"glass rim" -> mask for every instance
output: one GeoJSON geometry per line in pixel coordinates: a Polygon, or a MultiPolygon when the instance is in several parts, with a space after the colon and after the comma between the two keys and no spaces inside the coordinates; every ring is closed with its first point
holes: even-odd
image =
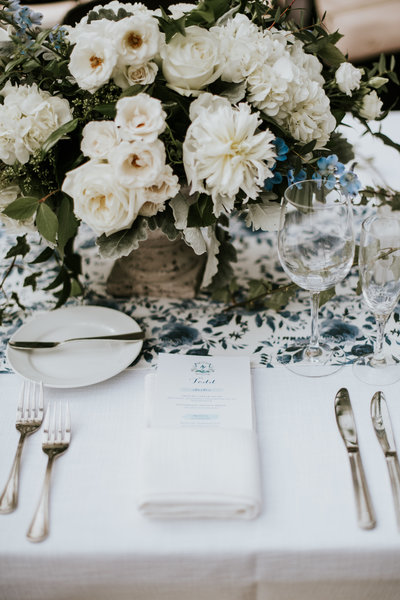
{"type": "MultiPolygon", "coordinates": [[[[301,181],[295,182],[286,188],[283,195],[282,202],[285,200],[292,205],[292,206],[305,209],[305,205],[297,202],[291,199],[287,196],[287,192],[296,186],[303,183],[307,184],[311,184],[314,186],[322,183],[314,179],[306,179],[301,181]]],[[[336,192],[338,195],[338,202],[335,204],[338,206],[342,206],[348,203],[348,198],[336,185],[332,188],[327,190],[329,192],[336,192]]],[[[332,204],[322,204],[318,206],[313,206],[313,210],[325,210],[332,207],[332,204]]]]}
{"type": "Polygon", "coordinates": [[[397,222],[400,227],[400,218],[393,215],[385,215],[373,214],[363,220],[361,224],[361,229],[366,232],[369,232],[369,228],[372,222],[379,220],[380,221],[393,222],[393,221],[397,222]]]}

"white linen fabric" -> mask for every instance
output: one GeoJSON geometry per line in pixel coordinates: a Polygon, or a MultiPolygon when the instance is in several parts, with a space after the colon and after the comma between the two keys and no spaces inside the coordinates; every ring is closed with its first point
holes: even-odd
{"type": "MultiPolygon", "coordinates": [[[[318,379],[296,376],[283,367],[252,369],[252,379],[257,423],[263,504],[260,516],[254,520],[202,519],[148,519],[135,508],[139,484],[139,453],[147,370],[134,367],[105,382],[85,388],[65,389],[45,389],[45,402],[68,398],[71,410],[72,436],[70,448],[55,463],[51,484],[49,539],[40,544],[31,544],[25,537],[42,486],[47,457],[41,450],[41,431],[28,437],[22,456],[19,506],[14,513],[0,516],[0,600],[225,600],[398,600],[400,587],[400,537],[396,525],[389,480],[385,460],[371,424],[368,405],[376,387],[356,381],[349,365],[331,376],[318,379]],[[349,461],[334,416],[334,396],[340,387],[348,387],[356,420],[361,453],[377,519],[376,529],[369,531],[358,529],[349,461]]],[[[14,424],[21,379],[15,375],[0,374],[0,488],[5,484],[19,437],[14,424]]],[[[400,383],[384,388],[395,436],[400,447],[400,383]]]]}
{"type": "Polygon", "coordinates": [[[261,493],[259,459],[257,437],[255,430],[215,428],[151,428],[151,408],[155,377],[149,374],[146,379],[146,399],[145,418],[147,425],[142,434],[140,457],[138,507],[143,515],[154,518],[228,518],[253,519],[259,514],[261,507],[261,493]]]}

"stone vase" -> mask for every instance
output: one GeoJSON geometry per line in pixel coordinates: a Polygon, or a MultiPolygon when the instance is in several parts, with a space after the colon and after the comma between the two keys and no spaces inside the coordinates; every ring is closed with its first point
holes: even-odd
{"type": "Polygon", "coordinates": [[[194,298],[198,292],[205,266],[206,254],[198,255],[179,237],[171,242],[161,230],[149,231],[147,240],[141,243],[139,247],[126,257],[122,257],[116,260],[107,281],[107,292],[116,297],[145,296],[179,298],[194,298]]]}

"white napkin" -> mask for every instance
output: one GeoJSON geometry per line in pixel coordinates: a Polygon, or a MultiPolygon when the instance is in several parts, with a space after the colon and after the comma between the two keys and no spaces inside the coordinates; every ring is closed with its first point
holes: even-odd
{"type": "MultiPolygon", "coordinates": [[[[258,445],[256,432],[248,429],[200,428],[152,428],[151,426],[144,429],[141,442],[138,507],[142,514],[154,518],[228,518],[253,519],[259,514],[261,506],[261,492],[258,445]]],[[[150,375],[146,387],[146,406],[147,418],[151,413],[151,394],[154,389],[154,375],[150,375]]]]}

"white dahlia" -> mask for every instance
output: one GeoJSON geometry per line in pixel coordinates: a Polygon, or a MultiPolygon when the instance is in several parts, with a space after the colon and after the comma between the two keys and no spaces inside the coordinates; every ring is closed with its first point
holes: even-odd
{"type": "Polygon", "coordinates": [[[214,204],[214,213],[217,217],[224,209],[229,212],[233,209],[235,197],[241,189],[247,198],[256,198],[263,186],[265,179],[272,176],[270,168],[274,164],[275,150],[273,143],[274,135],[269,131],[256,131],[261,122],[258,115],[251,112],[250,106],[245,103],[240,103],[236,109],[226,99],[213,97],[209,94],[205,94],[198,100],[200,108],[194,106],[192,114],[196,115],[188,130],[183,146],[183,161],[188,181],[191,186],[191,194],[197,191],[211,194],[214,204]],[[207,108],[207,98],[212,106],[212,111],[207,108]]]}

